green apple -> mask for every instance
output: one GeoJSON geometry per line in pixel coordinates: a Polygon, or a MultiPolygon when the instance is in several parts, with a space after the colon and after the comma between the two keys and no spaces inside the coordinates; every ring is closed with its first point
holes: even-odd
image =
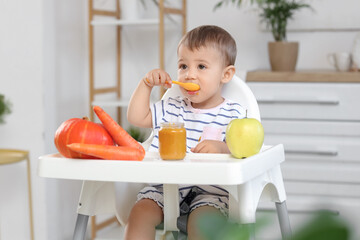
{"type": "Polygon", "coordinates": [[[241,119],[235,119],[231,121],[228,125],[226,129],[226,142],[229,149],[233,156],[237,158],[245,158],[257,154],[260,150],[263,144],[264,138],[264,130],[262,125],[257,119],[251,118],[245,118],[241,119]]]}

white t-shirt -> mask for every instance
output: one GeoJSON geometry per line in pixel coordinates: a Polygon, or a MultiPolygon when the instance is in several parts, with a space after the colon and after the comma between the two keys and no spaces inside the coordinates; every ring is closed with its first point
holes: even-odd
{"type": "MultiPolygon", "coordinates": [[[[158,134],[160,127],[160,123],[165,122],[183,122],[186,130],[187,142],[187,152],[198,144],[200,139],[204,139],[224,141],[226,128],[229,122],[234,119],[245,117],[246,113],[245,109],[239,104],[226,99],[219,105],[210,109],[194,109],[188,99],[180,97],[169,98],[151,105],[152,119],[153,123],[154,135],[149,151],[158,151],[158,134]]],[[[228,192],[220,186],[212,185],[199,185],[198,188],[201,193],[191,202],[190,209],[192,210],[198,207],[207,205],[212,206],[220,210],[223,214],[227,215],[228,201],[228,192]]],[[[138,196],[138,200],[146,198],[152,199],[161,207],[163,207],[163,192],[161,184],[150,184],[150,186],[146,187],[139,192],[138,196]]],[[[180,203],[186,197],[194,185],[179,185],[179,191],[180,203]]]]}
{"type": "Polygon", "coordinates": [[[159,143],[158,138],[158,133],[160,129],[160,123],[165,122],[183,122],[186,130],[187,144],[187,152],[190,152],[190,149],[194,147],[201,141],[206,139],[224,141],[226,128],[229,122],[234,119],[240,118],[244,118],[246,113],[245,109],[238,103],[232,102],[231,100],[225,99],[223,103],[211,109],[197,109],[192,107],[190,102],[187,98],[179,97],[171,97],[151,105],[152,119],[152,123],[154,131],[154,137],[150,147],[149,151],[158,151],[158,147],[159,143]]]}

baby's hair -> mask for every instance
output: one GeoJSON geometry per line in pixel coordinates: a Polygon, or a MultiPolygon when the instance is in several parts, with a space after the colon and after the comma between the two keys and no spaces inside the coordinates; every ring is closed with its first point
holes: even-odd
{"type": "Polygon", "coordinates": [[[237,51],[236,48],[236,43],[232,36],[225,30],[217,26],[211,25],[205,25],[196,28],[190,31],[185,35],[183,37],[180,41],[178,46],[178,50],[181,45],[185,46],[192,51],[195,49],[197,50],[203,47],[212,46],[220,52],[223,57],[225,66],[234,65],[235,63],[237,51]]]}

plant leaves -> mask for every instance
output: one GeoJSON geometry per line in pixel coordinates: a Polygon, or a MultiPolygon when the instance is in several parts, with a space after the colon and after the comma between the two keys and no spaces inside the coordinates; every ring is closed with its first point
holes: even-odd
{"type": "Polygon", "coordinates": [[[346,240],[350,239],[350,229],[347,225],[345,221],[344,221],[338,216],[329,212],[323,211],[318,213],[315,217],[308,222],[293,235],[291,239],[294,240],[306,240],[310,239],[323,240],[346,240]]]}
{"type": "MultiPolygon", "coordinates": [[[[262,22],[266,23],[266,27],[271,30],[273,36],[276,41],[286,41],[286,29],[288,20],[293,18],[294,13],[299,10],[303,8],[307,8],[312,9],[310,5],[305,3],[301,0],[250,0],[252,5],[255,1],[257,6],[260,10],[259,16],[262,22]]],[[[230,0],[221,0],[215,5],[214,10],[220,7],[225,3],[228,4],[230,0]]],[[[232,4],[240,7],[243,2],[242,0],[231,0],[232,4]]]]}
{"type": "Polygon", "coordinates": [[[11,105],[10,101],[6,100],[4,95],[0,94],[0,124],[3,123],[5,123],[4,118],[4,116],[11,113],[11,105]]]}

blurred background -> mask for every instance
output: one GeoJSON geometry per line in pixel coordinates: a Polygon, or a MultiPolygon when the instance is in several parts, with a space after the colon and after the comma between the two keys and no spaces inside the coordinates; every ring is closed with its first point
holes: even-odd
{"type": "MultiPolygon", "coordinates": [[[[53,142],[54,134],[58,126],[68,118],[89,116],[89,3],[85,0],[31,0],[0,0],[0,93],[11,102],[11,113],[4,116],[5,123],[0,124],[0,148],[26,149],[30,151],[31,168],[33,188],[33,199],[35,240],[54,240],[71,239],[75,223],[77,203],[82,182],[66,180],[44,179],[37,176],[38,157],[47,154],[57,152],[53,142]]],[[[328,54],[340,52],[352,53],[355,40],[360,32],[360,2],[356,0],[310,0],[306,1],[315,11],[302,10],[296,13],[293,21],[289,22],[287,37],[288,41],[298,41],[300,45],[296,70],[314,70],[335,71],[334,66],[329,63],[328,54]]],[[[221,26],[232,34],[236,41],[238,50],[236,65],[237,73],[244,78],[247,72],[258,70],[270,70],[267,48],[267,43],[274,40],[271,34],[260,21],[259,13],[255,6],[246,1],[242,7],[238,8],[231,4],[225,5],[214,11],[217,0],[187,0],[187,30],[204,24],[211,24],[221,26]]],[[[125,99],[130,97],[138,82],[149,70],[159,67],[158,24],[122,26],[122,81],[121,94],[125,99]]],[[[0,238],[6,240],[30,239],[29,234],[26,175],[26,167],[25,163],[6,165],[0,165],[0,238]]],[[[109,86],[115,81],[116,75],[115,26],[95,26],[95,77],[97,86],[109,86]]],[[[165,18],[165,69],[176,79],[176,54],[177,44],[181,37],[181,23],[178,17],[165,18]]],[[[359,193],[350,194],[345,200],[338,196],[344,214],[353,215],[349,221],[359,221],[359,193]]],[[[144,0],[139,4],[137,18],[147,19],[158,18],[158,9],[154,1],[144,0]]],[[[115,0],[94,0],[94,5],[109,10],[115,6],[115,0]]],[[[359,181],[354,181],[348,185],[336,185],[344,191],[360,191],[359,181]]],[[[354,139],[358,139],[359,119],[351,120],[356,125],[354,139]]],[[[295,196],[293,206],[302,205],[301,199],[305,196],[295,196]]],[[[350,165],[354,174],[359,173],[360,160],[357,153],[357,169],[350,165]]],[[[179,0],[164,1],[171,6],[179,6],[179,0]]],[[[125,109],[123,109],[122,125],[127,128],[125,109]]],[[[130,0],[124,0],[123,6],[129,5],[130,0]]],[[[310,205],[313,198],[308,198],[305,202],[310,205]]],[[[158,93],[154,92],[153,100],[158,99],[158,93]]],[[[300,207],[294,207],[295,211],[302,211],[300,207]]],[[[352,111],[359,111],[356,104],[352,111]]],[[[103,96],[104,100],[114,96],[103,96]]]]}

